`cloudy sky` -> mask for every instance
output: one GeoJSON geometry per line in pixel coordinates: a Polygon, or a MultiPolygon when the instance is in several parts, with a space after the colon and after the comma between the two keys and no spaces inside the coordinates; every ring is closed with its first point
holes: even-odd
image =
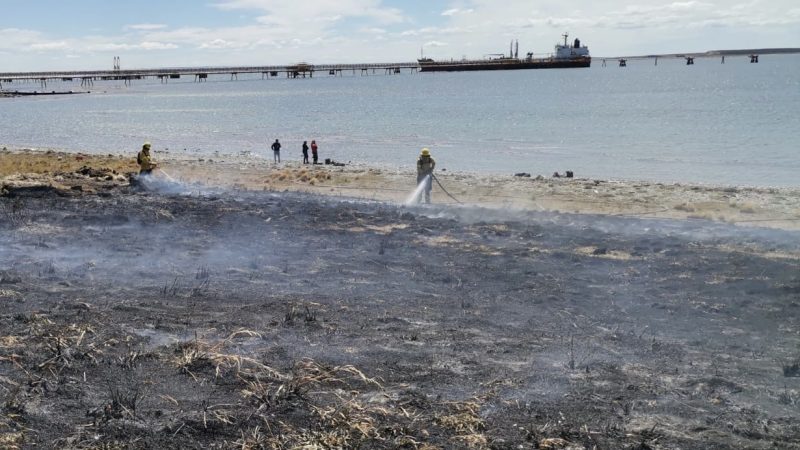
{"type": "Polygon", "coordinates": [[[124,68],[243,64],[283,64],[304,61],[315,63],[412,61],[424,50],[426,56],[437,58],[475,57],[506,51],[510,39],[519,39],[521,53],[547,54],[563,32],[582,39],[595,57],[762,47],[800,47],[800,2],[796,0],[597,0],[593,1],[535,0],[157,0],[116,1],[108,0],[38,0],[33,2],[0,0],[0,72],[12,71],[111,68],[114,56],[120,56],[124,68]]]}

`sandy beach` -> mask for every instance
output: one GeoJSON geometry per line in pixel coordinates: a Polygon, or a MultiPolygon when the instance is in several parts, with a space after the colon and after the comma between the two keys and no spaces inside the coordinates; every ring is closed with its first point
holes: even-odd
{"type": "Polygon", "coordinates": [[[627,449],[794,449],[800,441],[800,276],[797,190],[686,186],[570,179],[542,179],[436,173],[459,205],[435,188],[432,206],[402,206],[411,189],[412,171],[358,166],[276,166],[246,155],[199,160],[155,153],[165,172],[145,183],[133,182],[134,158],[39,151],[3,151],[0,156],[0,448],[259,449],[627,449]]]}
{"type": "MultiPolygon", "coordinates": [[[[800,188],[767,188],[656,183],[652,182],[556,178],[534,174],[530,178],[436,171],[441,187],[434,182],[433,203],[446,205],[458,202],[492,208],[654,218],[699,219],[749,226],[795,230],[800,228],[800,188]]],[[[268,191],[288,191],[401,203],[406,201],[414,188],[415,176],[412,161],[407,168],[394,169],[352,164],[341,167],[326,165],[304,165],[293,160],[276,165],[258,156],[225,155],[207,158],[196,158],[155,151],[154,156],[166,174],[157,172],[154,176],[186,183],[239,190],[268,191]]],[[[138,171],[134,156],[109,155],[105,156],[66,153],[54,151],[7,150],[0,152],[0,177],[3,183],[46,183],[55,185],[80,183],[80,179],[69,178],[74,171],[86,166],[98,169],[109,169],[121,175],[138,171]]]]}

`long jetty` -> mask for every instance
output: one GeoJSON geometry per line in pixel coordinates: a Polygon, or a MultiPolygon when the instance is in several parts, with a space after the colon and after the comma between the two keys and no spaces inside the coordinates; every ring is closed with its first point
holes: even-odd
{"type": "Polygon", "coordinates": [[[229,75],[232,80],[238,79],[239,74],[261,74],[263,79],[283,76],[290,78],[312,78],[320,73],[330,76],[341,76],[346,73],[366,75],[385,74],[401,74],[404,70],[413,73],[418,72],[420,65],[416,62],[402,62],[398,63],[338,64],[326,64],[318,65],[303,63],[287,65],[211,67],[170,68],[118,70],[30,72],[18,72],[0,73],[0,87],[5,83],[12,83],[20,81],[35,81],[46,87],[47,81],[61,81],[70,82],[81,80],[81,86],[91,86],[96,80],[123,80],[127,82],[149,78],[157,78],[164,82],[185,77],[192,77],[197,82],[207,81],[209,75],[229,75]]]}

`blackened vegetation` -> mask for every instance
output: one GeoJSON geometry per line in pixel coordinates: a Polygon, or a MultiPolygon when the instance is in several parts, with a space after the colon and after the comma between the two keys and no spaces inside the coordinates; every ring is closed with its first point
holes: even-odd
{"type": "Polygon", "coordinates": [[[783,368],[784,376],[789,377],[800,377],[800,361],[796,361],[789,365],[785,365],[783,368]]]}
{"type": "Polygon", "coordinates": [[[5,448],[531,448],[644,449],[667,448],[792,448],[800,440],[798,358],[800,354],[800,269],[797,234],[740,229],[703,222],[677,222],[545,214],[506,214],[469,208],[437,211],[435,219],[391,206],[333,201],[292,195],[174,197],[119,191],[107,196],[0,198],[0,447],[5,448]]]}

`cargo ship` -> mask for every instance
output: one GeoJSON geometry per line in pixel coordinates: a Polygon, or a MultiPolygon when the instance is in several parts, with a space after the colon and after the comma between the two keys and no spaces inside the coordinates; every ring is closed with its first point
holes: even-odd
{"type": "Polygon", "coordinates": [[[492,57],[476,60],[465,59],[457,61],[437,61],[430,58],[422,58],[418,59],[421,72],[438,72],[498,70],[542,69],[561,68],[583,68],[590,67],[591,61],[588,47],[581,44],[580,40],[576,38],[572,44],[568,44],[568,33],[563,35],[564,43],[556,44],[554,53],[547,57],[535,58],[532,52],[527,53],[526,58],[518,58],[519,44],[512,42],[510,51],[508,55],[503,54],[491,55],[492,57]]]}

